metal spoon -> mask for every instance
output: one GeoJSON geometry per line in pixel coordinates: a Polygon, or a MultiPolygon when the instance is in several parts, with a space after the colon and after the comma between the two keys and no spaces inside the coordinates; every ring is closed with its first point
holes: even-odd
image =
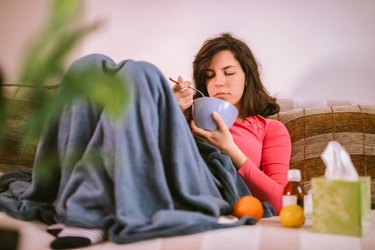
{"type": "MultiPolygon", "coordinates": [[[[199,90],[193,87],[189,86],[186,87],[180,90],[182,91],[187,90],[185,89],[189,88],[197,92],[203,97],[205,97],[205,95],[199,90]]],[[[169,76],[169,80],[177,84],[179,84],[179,82],[170,77],[169,76]]]]}

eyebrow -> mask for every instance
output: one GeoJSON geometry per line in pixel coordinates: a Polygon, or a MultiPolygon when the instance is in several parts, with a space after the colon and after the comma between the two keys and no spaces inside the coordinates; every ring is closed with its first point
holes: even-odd
{"type": "MultiPolygon", "coordinates": [[[[225,70],[233,67],[237,67],[238,66],[230,65],[228,66],[227,66],[221,69],[221,70],[225,70]]],[[[207,68],[206,71],[214,71],[214,70],[207,68]]]]}

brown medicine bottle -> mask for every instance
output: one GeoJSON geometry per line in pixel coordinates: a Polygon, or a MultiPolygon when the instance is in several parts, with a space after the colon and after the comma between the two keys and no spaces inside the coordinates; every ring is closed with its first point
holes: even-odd
{"type": "Polygon", "coordinates": [[[303,208],[304,193],[303,190],[301,183],[301,171],[298,169],[290,169],[288,172],[288,182],[284,190],[284,192],[282,202],[283,207],[287,206],[288,205],[293,205],[297,204],[301,206],[303,208]]]}

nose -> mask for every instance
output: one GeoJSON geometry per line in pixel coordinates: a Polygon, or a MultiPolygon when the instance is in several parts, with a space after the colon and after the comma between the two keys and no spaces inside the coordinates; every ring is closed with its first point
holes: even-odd
{"type": "Polygon", "coordinates": [[[223,86],[224,84],[224,77],[220,74],[216,74],[214,78],[212,79],[214,86],[223,86]]]}

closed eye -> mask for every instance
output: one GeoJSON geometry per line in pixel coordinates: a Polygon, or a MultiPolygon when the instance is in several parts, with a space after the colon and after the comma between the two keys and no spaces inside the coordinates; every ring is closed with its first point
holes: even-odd
{"type": "Polygon", "coordinates": [[[206,78],[209,79],[213,78],[215,75],[215,73],[211,71],[206,71],[206,78]]]}

